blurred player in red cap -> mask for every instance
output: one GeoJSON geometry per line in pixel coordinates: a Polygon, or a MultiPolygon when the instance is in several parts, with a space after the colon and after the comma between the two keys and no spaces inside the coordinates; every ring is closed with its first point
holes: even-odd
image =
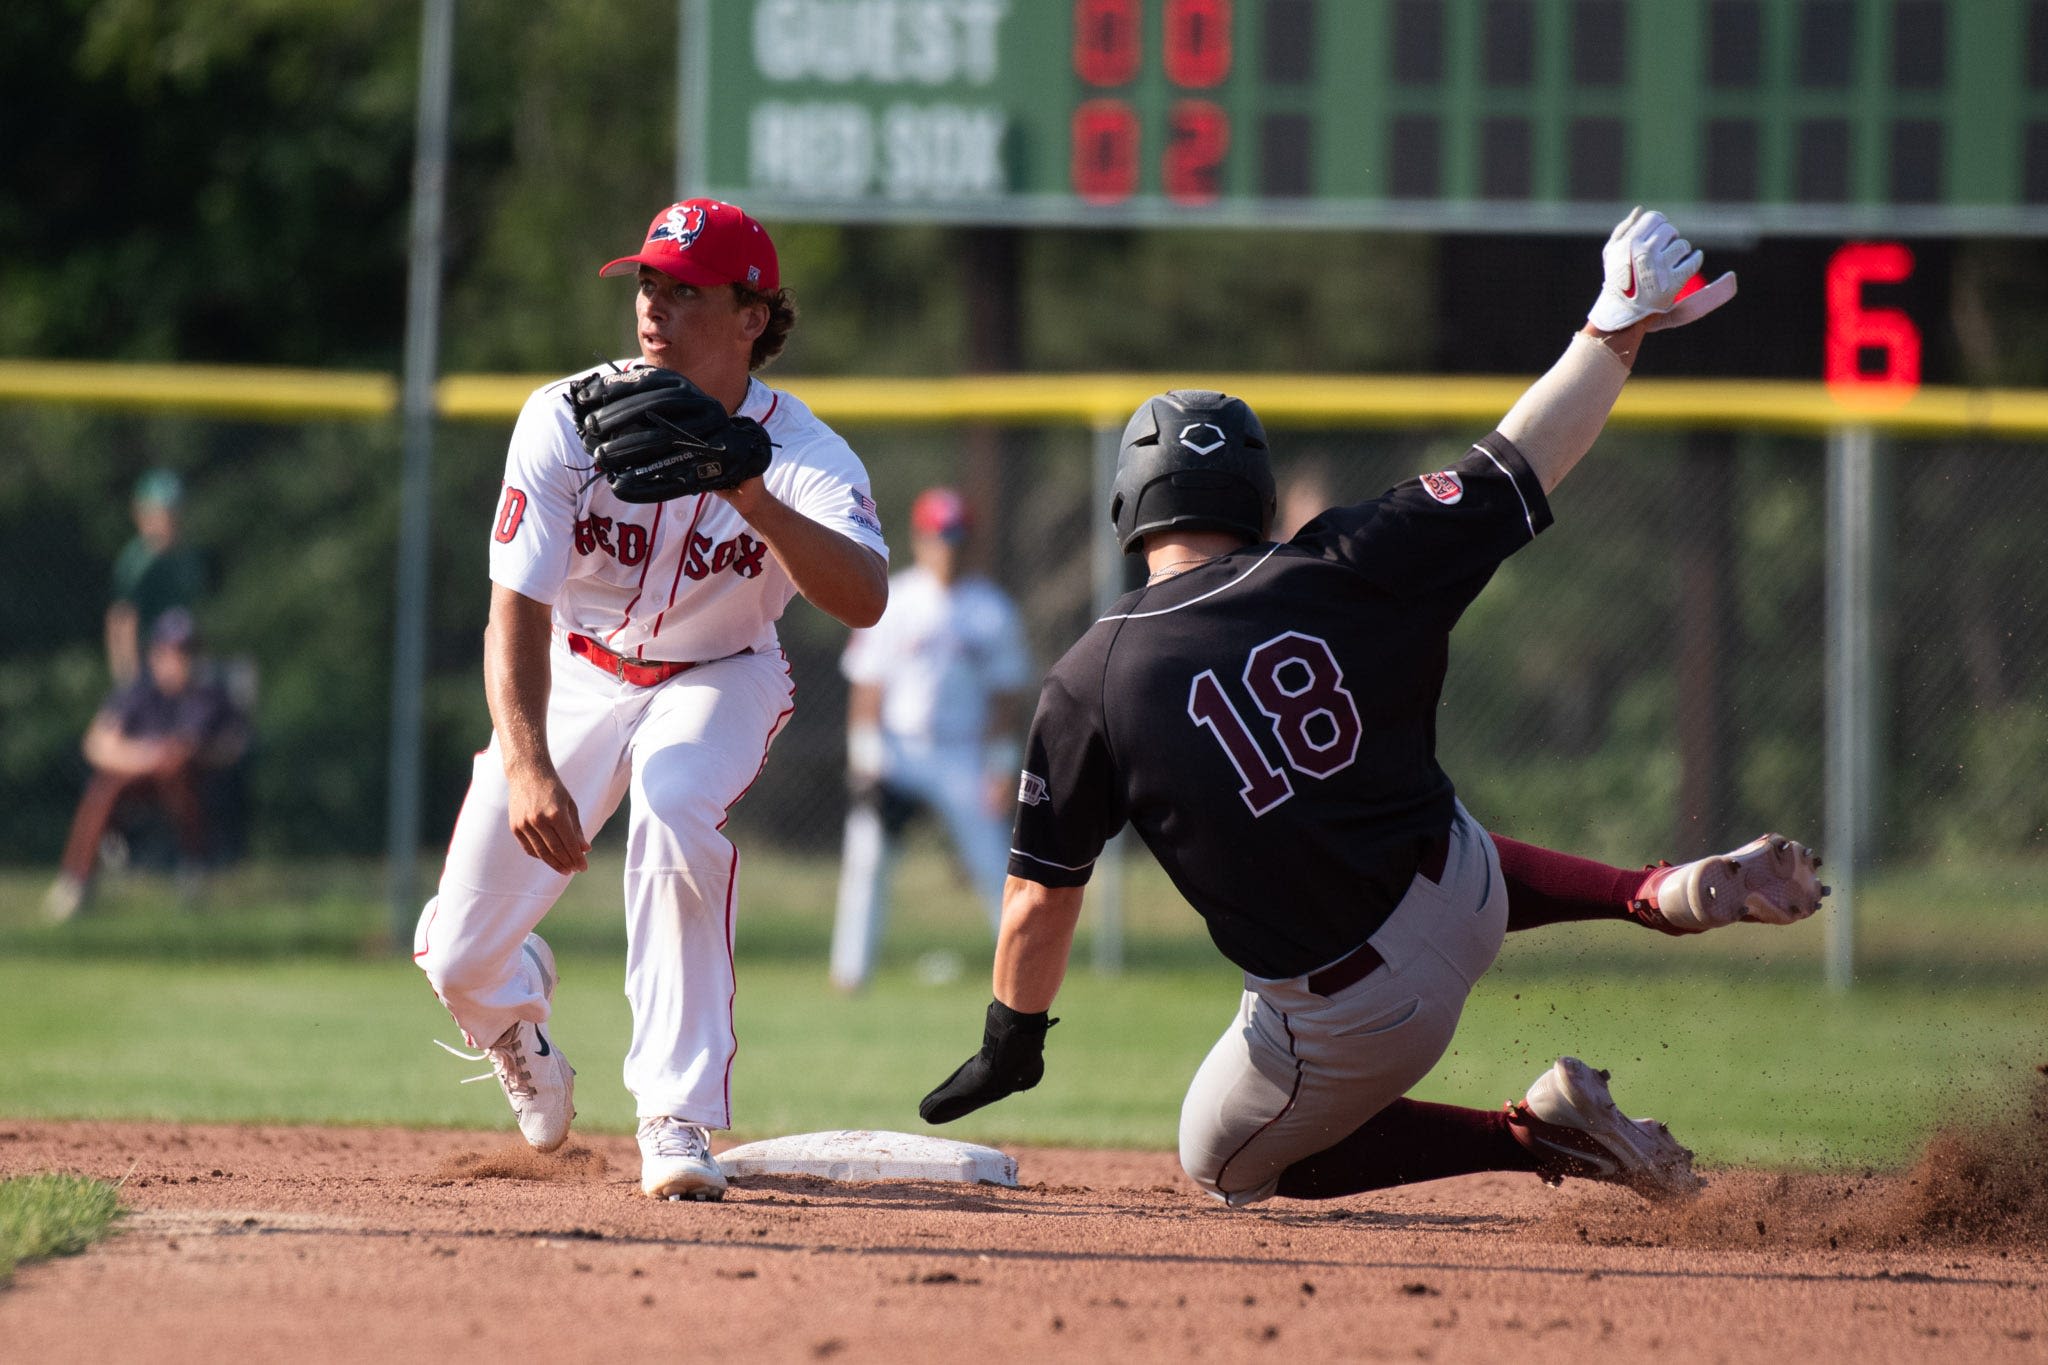
{"type": "Polygon", "coordinates": [[[831,981],[842,990],[858,990],[870,975],[885,911],[895,843],[912,817],[927,808],[944,822],[960,861],[993,926],[998,923],[1020,751],[1012,730],[1019,693],[1032,679],[1017,612],[1003,592],[986,578],[962,573],[962,549],[974,525],[971,510],[956,489],[934,486],[915,498],[911,516],[914,565],[891,580],[888,607],[875,627],[853,633],[841,664],[849,683],[848,740],[849,808],[831,958],[831,981]]]}

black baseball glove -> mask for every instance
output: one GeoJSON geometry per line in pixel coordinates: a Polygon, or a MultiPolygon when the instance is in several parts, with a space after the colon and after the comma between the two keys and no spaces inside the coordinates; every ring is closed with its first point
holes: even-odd
{"type": "Polygon", "coordinates": [[[732,488],[764,472],[770,464],[773,443],[757,421],[728,414],[723,405],[675,371],[650,367],[598,371],[570,384],[568,395],[579,437],[593,460],[594,477],[602,475],[622,501],[650,504],[685,495],[732,488]]]}
{"type": "Polygon", "coordinates": [[[1022,1014],[992,999],[987,1011],[981,1051],[957,1068],[946,1081],[927,1095],[919,1106],[920,1116],[929,1123],[942,1125],[1011,1094],[1034,1087],[1043,1076],[1043,1043],[1048,1029],[1059,1021],[1044,1013],[1022,1014]]]}

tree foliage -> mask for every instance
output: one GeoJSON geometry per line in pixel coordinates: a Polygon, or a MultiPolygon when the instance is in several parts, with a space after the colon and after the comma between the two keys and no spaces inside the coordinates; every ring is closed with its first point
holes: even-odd
{"type": "MultiPolygon", "coordinates": [[[[48,0],[0,7],[0,105],[18,130],[0,178],[0,356],[219,363],[397,370],[402,352],[421,6],[391,0],[48,0]]],[[[9,549],[0,608],[0,777],[12,804],[0,858],[53,856],[80,772],[76,741],[104,685],[98,627],[133,479],[152,464],[180,468],[193,486],[191,533],[216,562],[207,622],[218,645],[261,665],[259,836],[280,849],[375,848],[381,839],[398,446],[393,423],[240,424],[40,409],[0,412],[0,533],[9,549]]],[[[972,340],[990,318],[1014,317],[1007,359],[1030,370],[1405,371],[1546,364],[1593,285],[1590,256],[1552,270],[1563,249],[1371,233],[1041,229],[1014,240],[1015,280],[990,273],[974,233],[941,227],[771,224],[804,317],[777,373],[948,374],[991,363],[972,340]]],[[[675,7],[462,0],[457,21],[441,368],[554,375],[631,348],[627,286],[594,278],[598,264],[631,248],[674,186],[675,7]]],[[[1511,677],[1454,678],[1453,703],[1494,718],[1459,730],[1480,794],[1559,827],[1642,833],[1668,813],[1670,693],[1630,668],[1672,585],[1641,507],[1668,507],[1655,475],[1634,471],[1642,502],[1594,512],[1627,533],[1578,540],[1572,557],[1519,564],[1482,600],[1459,638],[1495,643],[1543,618],[1511,677]],[[1513,747],[1535,730],[1557,743],[1541,752],[1513,747]]],[[[2038,663],[1998,659],[2015,617],[1994,599],[2039,562],[2031,544],[1971,537],[1986,490],[1960,471],[1917,492],[1950,539],[1966,658],[1931,650],[1915,676],[1971,688],[1971,716],[1929,708],[1923,731],[1972,756],[1953,830],[2039,822],[1993,765],[2004,716],[2038,740],[2038,663]]],[[[481,544],[503,457],[504,428],[443,427],[437,449],[429,722],[430,825],[457,800],[485,725],[476,674],[485,592],[481,544]]],[[[2032,246],[1965,242],[1954,249],[1953,378],[2007,384],[2048,383],[2048,345],[2039,345],[2048,263],[2032,246]]],[[[1739,601],[1749,639],[1800,641],[1776,665],[1812,669],[1814,595],[1778,592],[1785,574],[1817,572],[1815,497],[1752,482],[1741,513],[1745,561],[1772,564],[1739,601]]],[[[1782,710],[1745,674],[1737,714],[1750,733],[1742,800],[1759,812],[1813,803],[1817,781],[1813,708],[1782,710]]],[[[1060,519],[1088,503],[1085,459],[1047,458],[1063,485],[1018,495],[1016,527],[1058,524],[1061,545],[1080,535],[1060,519]]],[[[945,434],[895,434],[879,455],[877,481],[920,479],[956,455],[945,434]]],[[[1019,535],[1014,573],[1065,585],[1086,563],[1019,535]]],[[[805,618],[789,632],[826,660],[830,635],[805,618]]],[[[1748,325],[1776,323],[1765,292],[1748,325]]]]}

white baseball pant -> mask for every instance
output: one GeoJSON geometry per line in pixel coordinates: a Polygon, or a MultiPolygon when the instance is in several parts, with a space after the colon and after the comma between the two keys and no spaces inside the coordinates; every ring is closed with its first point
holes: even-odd
{"type": "MultiPolygon", "coordinates": [[[[994,933],[1000,923],[1002,890],[1009,858],[1009,826],[987,808],[988,779],[982,746],[974,743],[940,743],[885,734],[884,782],[923,802],[940,816],[994,933]]],[[[855,803],[846,816],[829,975],[834,983],[850,989],[867,981],[886,920],[896,849],[872,803],[855,803]]]]}
{"type": "Polygon", "coordinates": [[[1369,939],[1385,964],[1326,998],[1308,989],[1308,976],[1273,981],[1247,975],[1237,1016],[1201,1065],[1184,1101],[1179,1141],[1182,1166],[1204,1189],[1235,1207],[1269,1198],[1287,1166],[1335,1144],[1425,1078],[1447,1049],[1470,990],[1493,963],[1506,934],[1508,899],[1492,837],[1458,804],[1440,883],[1418,874],[1391,916],[1369,939]]]}
{"type": "MultiPolygon", "coordinates": [[[[792,708],[793,688],[781,653],[741,655],[704,664],[650,688],[623,682],[556,644],[547,728],[550,753],[592,839],[626,796],[630,801],[624,892],[627,933],[625,992],[632,1011],[632,1039],[622,1072],[639,1117],[671,1116],[719,1130],[730,1126],[729,1070],[736,1047],[732,1018],[735,983],[732,949],[739,854],[720,832],[730,808],[753,782],[792,708]]],[[[507,785],[496,739],[475,761],[472,785],[456,824],[439,888],[417,923],[414,957],[473,1047],[491,1043],[515,1021],[546,1022],[550,1005],[519,950],[570,880],[523,851],[509,829],[507,785]]]]}

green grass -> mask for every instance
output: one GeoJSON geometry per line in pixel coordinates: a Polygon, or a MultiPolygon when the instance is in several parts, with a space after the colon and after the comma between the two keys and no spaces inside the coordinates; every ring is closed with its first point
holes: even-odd
{"type": "Polygon", "coordinates": [[[105,1235],[120,1212],[117,1187],[105,1182],[72,1175],[38,1174],[0,1180],[0,1286],[8,1283],[17,1264],[50,1256],[76,1254],[105,1235]]]}
{"type": "MultiPolygon", "coordinates": [[[[1625,1109],[1666,1119],[1706,1160],[1823,1167],[1898,1163],[1945,1121],[1988,1116],[2010,1101],[2048,1051],[2040,993],[2048,978],[2048,868],[2024,864],[1969,872],[1928,868],[1866,881],[1859,894],[1859,985],[1841,996],[1820,986],[1821,927],[1749,928],[1678,942],[1618,924],[1570,925],[1513,937],[1473,997],[1451,1051],[1416,1097],[1490,1107],[1518,1093],[1551,1058],[1568,1051],[1611,1069],[1625,1109]]],[[[454,1084],[477,1070],[429,1045],[456,1032],[384,925],[370,868],[251,869],[221,881],[208,911],[179,915],[166,887],[134,877],[69,926],[36,923],[37,877],[0,874],[0,985],[12,1055],[0,1074],[0,1115],[506,1127],[496,1086],[454,1084]]],[[[828,860],[750,858],[743,870],[735,1114],[740,1137],[848,1126],[921,1131],[915,1102],[976,1046],[987,992],[988,931],[929,844],[907,859],[886,954],[872,989],[847,999],[823,981],[833,870],[828,860]]],[[[1172,1148],[1185,1084],[1234,1009],[1238,980],[1149,863],[1132,879],[1124,974],[1095,974],[1085,929],[1049,1041],[1046,1081],[945,1131],[973,1140],[1172,1148]]],[[[615,857],[573,886],[545,927],[563,971],[555,1032],[579,1068],[580,1127],[627,1132],[633,1115],[616,1070],[627,1040],[615,857]]]]}

